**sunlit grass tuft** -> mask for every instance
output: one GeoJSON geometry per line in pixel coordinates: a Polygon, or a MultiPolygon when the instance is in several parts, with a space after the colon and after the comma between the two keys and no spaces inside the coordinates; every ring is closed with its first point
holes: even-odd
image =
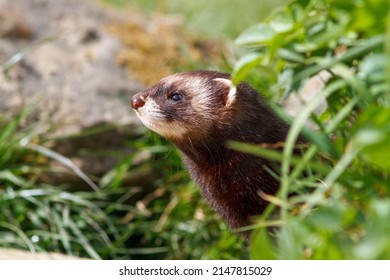
{"type": "Polygon", "coordinates": [[[176,151],[161,138],[151,133],[128,140],[128,144],[135,152],[129,156],[123,157],[119,164],[93,185],[100,186],[88,191],[69,191],[66,186],[56,186],[43,183],[40,179],[41,173],[50,169],[49,160],[57,160],[83,179],[85,175],[68,159],[47,147],[44,137],[35,133],[37,123],[27,124],[29,109],[18,115],[2,120],[1,124],[3,128],[0,132],[0,201],[2,208],[0,215],[0,247],[7,247],[23,249],[33,252],[61,252],[68,255],[96,259],[162,259],[241,258],[248,256],[246,250],[242,249],[243,240],[229,233],[225,226],[203,202],[197,187],[191,183],[176,151]],[[131,186],[123,185],[122,180],[141,165],[151,165],[163,175],[156,183],[154,191],[146,190],[139,186],[131,186]],[[150,153],[151,157],[141,161],[135,160],[140,153],[150,153]],[[209,249],[217,247],[221,251],[209,249]],[[233,242],[236,246],[230,247],[233,242]]]}

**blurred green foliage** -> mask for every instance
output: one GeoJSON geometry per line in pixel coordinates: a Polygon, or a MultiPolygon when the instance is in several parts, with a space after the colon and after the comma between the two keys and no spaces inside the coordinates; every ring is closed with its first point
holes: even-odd
{"type": "Polygon", "coordinates": [[[235,41],[246,51],[234,68],[233,81],[237,83],[246,77],[266,96],[275,101],[300,93],[307,80],[325,70],[330,76],[321,90],[299,113],[293,121],[282,155],[276,157],[255,146],[235,145],[237,149],[281,160],[281,188],[279,196],[280,217],[271,216],[273,204],[260,219],[251,245],[251,257],[258,259],[390,259],[390,253],[390,167],[390,109],[390,2],[386,0],[347,1],[337,0],[297,0],[282,8],[278,9],[266,20],[251,27],[242,33],[235,41]],[[299,160],[293,159],[293,145],[300,131],[311,143],[299,160]],[[328,105],[323,113],[317,114],[314,110],[322,101],[328,105]],[[281,228],[270,236],[267,225],[279,224],[281,228]],[[315,129],[303,128],[308,119],[316,125],[315,129]],[[318,168],[318,164],[322,165],[329,168],[318,168]]]}
{"type": "Polygon", "coordinates": [[[204,0],[192,1],[170,0],[101,0],[104,2],[121,7],[132,7],[140,9],[144,12],[156,12],[173,15],[178,15],[183,18],[183,25],[187,31],[190,31],[192,35],[216,37],[221,38],[234,38],[246,27],[266,17],[270,11],[275,7],[280,6],[288,2],[287,0],[262,1],[240,0],[234,0],[230,1],[218,0],[210,1],[204,0]]]}

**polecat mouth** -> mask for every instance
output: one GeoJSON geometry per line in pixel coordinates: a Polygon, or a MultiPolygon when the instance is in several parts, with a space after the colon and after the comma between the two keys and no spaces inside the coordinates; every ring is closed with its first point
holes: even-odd
{"type": "Polygon", "coordinates": [[[167,121],[164,115],[160,111],[156,110],[149,110],[146,106],[136,109],[135,110],[136,114],[144,125],[151,130],[155,132],[168,139],[179,139],[183,137],[189,130],[183,123],[179,123],[176,121],[167,121]]]}
{"type": "Polygon", "coordinates": [[[149,115],[145,115],[142,110],[138,111],[137,109],[136,112],[136,113],[139,118],[144,125],[148,128],[158,133],[159,127],[158,123],[162,123],[164,121],[162,120],[156,120],[152,117],[149,115]]]}

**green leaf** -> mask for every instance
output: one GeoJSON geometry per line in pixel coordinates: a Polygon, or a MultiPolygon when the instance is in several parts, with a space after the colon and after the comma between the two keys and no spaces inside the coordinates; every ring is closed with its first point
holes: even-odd
{"type": "Polygon", "coordinates": [[[263,45],[270,41],[274,36],[276,34],[274,30],[270,27],[264,23],[260,23],[251,27],[245,31],[236,39],[235,43],[242,46],[249,45],[263,45]]]}
{"type": "Polygon", "coordinates": [[[0,172],[0,180],[4,180],[12,183],[17,186],[24,187],[30,186],[29,185],[29,183],[21,177],[18,176],[9,170],[3,170],[1,171],[0,172]]]}
{"type": "Polygon", "coordinates": [[[341,229],[343,214],[342,216],[342,211],[341,207],[337,205],[333,205],[333,207],[322,207],[313,212],[313,214],[307,217],[307,222],[312,226],[316,227],[320,230],[322,231],[333,232],[338,231],[341,229]]]}
{"type": "Polygon", "coordinates": [[[286,32],[290,30],[294,27],[294,23],[293,19],[290,14],[287,11],[283,10],[278,10],[273,14],[269,23],[269,25],[272,29],[278,33],[281,33],[286,32]]]}
{"type": "Polygon", "coordinates": [[[277,259],[275,254],[276,250],[272,240],[269,233],[269,229],[264,227],[262,227],[253,232],[252,237],[252,243],[251,250],[250,255],[251,253],[251,258],[257,260],[273,260],[277,259]]]}
{"type": "Polygon", "coordinates": [[[366,79],[369,81],[384,81],[386,77],[385,78],[386,74],[385,69],[387,61],[386,62],[386,57],[384,53],[379,53],[381,54],[375,54],[365,57],[361,63],[359,67],[359,71],[358,75],[360,79],[366,79]]]}
{"type": "Polygon", "coordinates": [[[260,63],[263,58],[263,53],[255,52],[257,53],[254,52],[247,54],[240,59],[236,64],[234,68],[232,76],[232,80],[233,84],[237,85],[240,81],[242,81],[253,68],[260,63]]]}
{"type": "Polygon", "coordinates": [[[384,108],[373,106],[364,112],[359,119],[355,127],[354,140],[356,145],[363,147],[362,153],[368,161],[390,172],[390,151],[389,147],[390,139],[390,108],[384,108]]]}
{"type": "Polygon", "coordinates": [[[305,58],[301,55],[298,53],[288,49],[282,48],[277,51],[277,54],[280,58],[285,60],[289,62],[301,63],[305,63],[305,58]]]}
{"type": "Polygon", "coordinates": [[[373,101],[373,97],[368,90],[366,86],[355,74],[349,67],[343,64],[339,63],[337,63],[332,67],[331,71],[342,78],[345,81],[349,84],[364,101],[372,102],[373,101]]]}

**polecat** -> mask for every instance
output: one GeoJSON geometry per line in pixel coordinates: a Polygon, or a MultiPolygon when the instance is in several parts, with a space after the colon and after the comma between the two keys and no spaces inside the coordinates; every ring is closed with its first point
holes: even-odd
{"type": "Polygon", "coordinates": [[[224,219],[230,228],[240,228],[250,224],[250,218],[262,213],[268,203],[259,197],[259,191],[272,195],[278,190],[279,182],[264,169],[265,165],[270,168],[270,163],[261,158],[229,149],[226,144],[230,140],[259,144],[274,144],[284,141],[289,127],[277,117],[265,104],[258,93],[248,85],[241,82],[237,87],[233,87],[229,74],[210,71],[197,71],[178,74],[166,77],[155,85],[137,94],[131,100],[131,105],[145,126],[170,140],[180,149],[185,164],[193,180],[199,184],[204,197],[209,203],[224,219]]]}

